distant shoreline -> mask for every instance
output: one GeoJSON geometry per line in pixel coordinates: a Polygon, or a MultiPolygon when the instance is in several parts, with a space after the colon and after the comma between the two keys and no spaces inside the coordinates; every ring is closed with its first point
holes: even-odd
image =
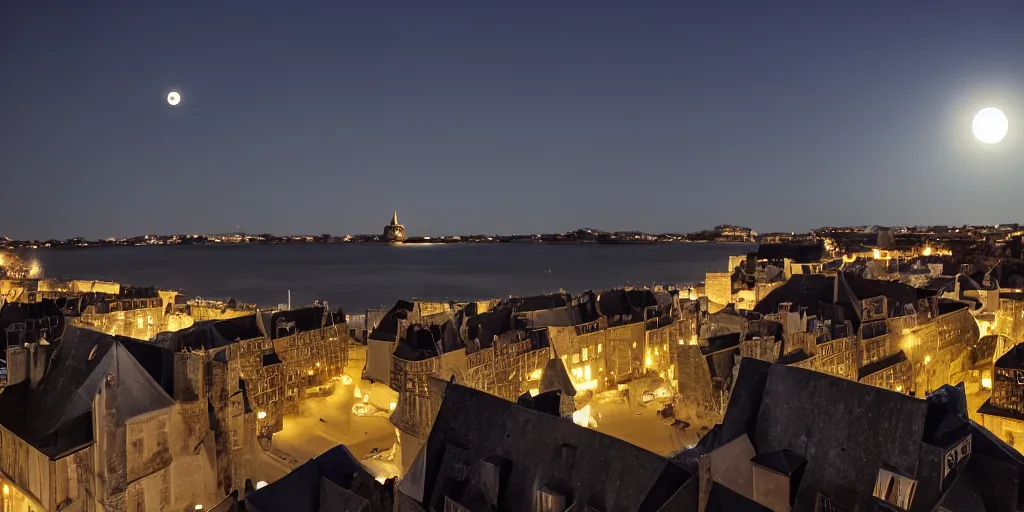
{"type": "Polygon", "coordinates": [[[250,246],[343,246],[347,245],[360,246],[392,246],[396,247],[438,245],[496,245],[501,244],[575,246],[581,245],[594,246],[657,245],[719,244],[736,245],[758,245],[759,242],[731,241],[594,241],[508,241],[504,240],[482,241],[462,241],[428,240],[397,243],[370,241],[324,242],[221,242],[195,243],[143,244],[96,243],[85,245],[35,246],[12,247],[11,250],[77,250],[123,248],[176,247],[185,247],[234,248],[250,246]]]}

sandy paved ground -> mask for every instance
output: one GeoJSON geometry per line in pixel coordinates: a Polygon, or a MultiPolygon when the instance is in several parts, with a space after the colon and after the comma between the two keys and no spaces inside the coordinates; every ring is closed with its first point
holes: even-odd
{"type": "MultiPolygon", "coordinates": [[[[331,397],[310,400],[305,404],[300,415],[285,416],[283,430],[273,436],[273,451],[294,460],[295,464],[272,454],[263,454],[266,460],[258,470],[259,478],[268,482],[275,480],[290,471],[294,465],[299,465],[340,444],[345,444],[358,459],[366,459],[374,448],[385,452],[396,443],[396,432],[386,416],[359,417],[352,414],[352,406],[363,399],[355,397],[355,387],[359,388],[360,395],[370,394],[370,403],[385,411],[389,410],[389,404],[397,399],[397,394],[381,383],[373,385],[360,379],[365,357],[365,349],[353,347],[346,373],[354,381],[350,386],[341,385],[331,397]]],[[[397,473],[397,469],[389,461],[375,460],[363,460],[364,464],[376,476],[390,476],[397,473]]]]}

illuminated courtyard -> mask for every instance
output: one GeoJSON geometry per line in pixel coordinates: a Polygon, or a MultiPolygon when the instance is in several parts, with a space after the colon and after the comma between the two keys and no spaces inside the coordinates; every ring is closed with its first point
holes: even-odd
{"type": "Polygon", "coordinates": [[[375,477],[398,476],[398,468],[388,460],[388,453],[396,442],[396,433],[387,416],[391,403],[397,399],[397,394],[382,383],[373,384],[360,378],[365,360],[365,347],[353,344],[350,348],[350,358],[344,374],[349,378],[331,397],[309,399],[304,403],[299,414],[285,416],[283,430],[274,434],[271,449],[257,469],[259,481],[273,482],[298,466],[341,444],[345,445],[375,477]],[[353,413],[353,407],[362,404],[358,409],[377,409],[377,415],[361,416],[353,413]]]}

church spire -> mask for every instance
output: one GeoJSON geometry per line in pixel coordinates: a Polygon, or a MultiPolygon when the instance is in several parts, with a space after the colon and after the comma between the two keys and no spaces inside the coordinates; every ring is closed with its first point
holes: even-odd
{"type": "Polygon", "coordinates": [[[394,226],[398,225],[397,210],[395,210],[393,216],[391,223],[392,226],[394,226]]]}

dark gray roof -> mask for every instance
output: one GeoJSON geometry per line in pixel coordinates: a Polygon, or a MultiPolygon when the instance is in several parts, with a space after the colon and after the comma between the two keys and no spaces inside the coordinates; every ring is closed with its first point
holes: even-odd
{"type": "Polygon", "coordinates": [[[535,488],[555,486],[575,502],[597,504],[604,510],[656,511],[670,499],[690,477],[689,473],[667,459],[620,440],[574,424],[570,421],[525,408],[487,393],[448,383],[440,409],[423,451],[425,499],[435,505],[443,502],[447,479],[443,461],[456,452],[476,460],[498,455],[511,464],[498,507],[513,512],[533,510],[535,488]]]}
{"type": "Polygon", "coordinates": [[[407,320],[415,307],[415,304],[409,301],[399,300],[382,318],[368,336],[369,339],[384,341],[396,341],[399,336],[400,320],[407,320]]]}
{"type": "Polygon", "coordinates": [[[995,368],[1010,369],[1024,369],[1024,343],[1015,346],[998,358],[995,364],[995,368]]]}
{"type": "Polygon", "coordinates": [[[548,360],[542,372],[539,387],[539,392],[543,393],[548,391],[557,390],[568,396],[576,396],[577,392],[561,359],[555,357],[548,360]]]}
{"type": "Polygon", "coordinates": [[[901,349],[896,353],[874,362],[867,365],[863,366],[858,369],[858,380],[862,380],[864,378],[907,360],[905,353],[901,349]]]}
{"type": "Polygon", "coordinates": [[[879,467],[889,467],[906,474],[916,474],[928,406],[925,401],[801,368],[772,365],[769,371],[755,432],[752,441],[758,453],[789,449],[809,460],[795,502],[796,509],[812,509],[817,490],[842,484],[856,491],[862,496],[871,496],[879,467]]]}
{"type": "Polygon", "coordinates": [[[278,326],[289,323],[294,322],[294,333],[298,333],[316,330],[328,325],[333,325],[334,317],[321,306],[312,306],[298,309],[274,312],[271,317],[271,322],[267,327],[270,331],[271,338],[274,339],[285,336],[284,331],[278,332],[278,326]]]}
{"type": "Polygon", "coordinates": [[[108,373],[113,375],[117,393],[116,411],[122,421],[156,410],[173,406],[174,402],[135,359],[118,339],[99,332],[69,326],[52,357],[46,374],[34,389],[24,382],[7,388],[0,395],[0,424],[50,458],[56,459],[91,443],[93,439],[91,415],[93,398],[106,381],[108,373]]]}
{"type": "Polygon", "coordinates": [[[825,256],[825,249],[823,241],[812,244],[793,244],[789,243],[767,244],[760,244],[757,251],[757,259],[762,260],[780,260],[788,258],[796,263],[809,263],[821,261],[825,256]]]}
{"type": "Polygon", "coordinates": [[[757,455],[751,459],[752,463],[771,470],[783,475],[790,476],[802,469],[807,462],[806,458],[787,449],[778,451],[768,452],[757,455]]]}
{"type": "Polygon", "coordinates": [[[260,512],[319,512],[325,510],[350,510],[349,505],[373,501],[373,494],[387,493],[384,486],[374,481],[369,473],[344,445],[339,445],[298,467],[290,473],[273,483],[246,496],[245,500],[250,507],[260,512]]]}
{"type": "Polygon", "coordinates": [[[770,509],[731,490],[727,487],[718,483],[712,482],[705,510],[705,512],[770,512],[770,509]]]}

